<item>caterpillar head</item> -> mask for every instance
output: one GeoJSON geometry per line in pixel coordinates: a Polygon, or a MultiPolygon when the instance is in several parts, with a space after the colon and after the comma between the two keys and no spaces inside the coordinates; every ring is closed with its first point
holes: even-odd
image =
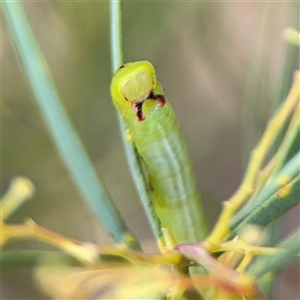
{"type": "Polygon", "coordinates": [[[151,63],[147,61],[140,61],[136,62],[133,62],[122,65],[115,73],[112,81],[111,88],[112,94],[115,99],[120,102],[126,101],[131,102],[140,102],[146,100],[156,87],[156,80],[155,71],[151,63]]]}
{"type": "Polygon", "coordinates": [[[143,121],[145,118],[143,111],[143,107],[147,100],[154,100],[150,106],[153,107],[158,103],[161,108],[165,103],[165,99],[162,93],[161,87],[157,82],[154,67],[147,61],[140,61],[138,62],[132,62],[121,66],[114,74],[111,85],[111,92],[114,103],[120,114],[126,117],[132,118],[136,117],[138,121],[143,121]]]}

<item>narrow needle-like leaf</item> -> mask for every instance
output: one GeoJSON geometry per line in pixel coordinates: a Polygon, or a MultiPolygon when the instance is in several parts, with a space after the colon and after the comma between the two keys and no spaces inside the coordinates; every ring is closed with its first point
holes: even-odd
{"type": "Polygon", "coordinates": [[[54,142],[65,164],[69,170],[77,185],[80,191],[106,230],[113,238],[118,243],[123,242],[132,247],[139,248],[133,236],[128,230],[117,209],[111,199],[106,189],[99,179],[76,132],[75,131],[60,100],[48,69],[47,64],[36,42],[22,6],[21,2],[5,1],[1,4],[15,44],[24,67],[25,71],[34,93],[36,101],[44,118],[54,142]]]}
{"type": "MultiPolygon", "coordinates": [[[[156,215],[145,176],[143,170],[140,158],[138,153],[132,142],[127,139],[126,132],[126,126],[121,116],[118,116],[122,138],[131,174],[140,197],[143,206],[151,226],[154,235],[160,248],[164,246],[163,237],[159,220],[156,215]]],[[[122,41],[122,24],[121,1],[110,0],[111,8],[111,41],[112,63],[112,72],[114,72],[123,64],[122,41]]]]}

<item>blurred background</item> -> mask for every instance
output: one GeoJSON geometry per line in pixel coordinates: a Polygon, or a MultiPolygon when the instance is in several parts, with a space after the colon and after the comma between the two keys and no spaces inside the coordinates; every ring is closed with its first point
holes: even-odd
{"type": "MultiPolygon", "coordinates": [[[[215,222],[221,209],[221,202],[230,197],[239,185],[251,151],[258,141],[268,120],[289,89],[291,75],[295,65],[296,48],[286,45],[282,36],[283,28],[299,23],[299,3],[276,2],[123,2],[123,27],[124,61],[149,60],[156,68],[158,79],[164,87],[165,94],[173,106],[184,133],[194,167],[206,214],[211,226],[215,222]]],[[[36,39],[45,56],[61,99],[89,154],[93,163],[129,226],[147,252],[156,252],[155,243],[130,176],[120,136],[116,113],[111,102],[109,88],[111,77],[109,19],[109,2],[53,2],[23,2],[36,39]]],[[[32,92],[19,60],[4,18],[2,18],[1,64],[2,78],[1,92],[2,112],[2,167],[1,190],[3,194],[13,176],[23,175],[30,178],[36,186],[36,196],[9,219],[9,223],[20,223],[29,217],[41,225],[66,236],[83,241],[89,241],[104,245],[112,243],[82,198],[66,169],[48,133],[48,129],[34,101],[32,92]]],[[[20,269],[3,272],[2,277],[2,299],[46,299],[36,288],[27,270],[20,269]]],[[[295,267],[284,272],[275,289],[276,299],[299,299],[299,270],[295,267]]],[[[280,224],[280,236],[296,227],[299,219],[299,209],[293,209],[280,224]]],[[[14,242],[5,248],[12,249],[28,248],[49,249],[43,244],[14,242]]]]}

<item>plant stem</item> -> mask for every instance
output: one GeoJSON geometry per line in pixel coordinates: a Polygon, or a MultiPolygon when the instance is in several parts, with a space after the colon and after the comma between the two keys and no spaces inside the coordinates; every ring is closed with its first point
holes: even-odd
{"type": "MultiPolygon", "coordinates": [[[[134,145],[128,138],[126,126],[122,117],[118,114],[121,135],[130,171],[135,185],[140,197],[141,202],[143,206],[151,227],[153,233],[156,239],[158,246],[162,250],[165,246],[165,244],[159,220],[155,212],[149,189],[148,183],[145,177],[139,154],[134,145]]],[[[112,67],[112,72],[115,72],[123,63],[122,40],[122,19],[121,0],[111,0],[111,45],[112,67]]]]}
{"type": "Polygon", "coordinates": [[[288,96],[287,97],[281,108],[270,121],[260,142],[253,151],[250,160],[245,176],[242,183],[236,192],[229,200],[224,202],[224,207],[220,217],[212,232],[206,240],[207,249],[211,250],[215,248],[218,248],[222,239],[228,235],[229,231],[229,225],[231,218],[244,201],[251,195],[254,190],[258,173],[267,154],[276,138],[277,135],[295,106],[298,100],[300,92],[299,79],[300,81],[300,74],[298,70],[294,75],[294,81],[288,96]]]}

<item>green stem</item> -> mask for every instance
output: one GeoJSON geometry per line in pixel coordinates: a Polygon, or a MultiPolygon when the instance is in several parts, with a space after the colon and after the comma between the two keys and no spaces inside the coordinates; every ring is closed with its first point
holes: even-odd
{"type": "Polygon", "coordinates": [[[285,184],[285,181],[290,179],[291,180],[297,176],[300,172],[299,158],[300,152],[294,156],[274,178],[263,187],[261,191],[257,194],[248,202],[245,205],[232,219],[230,224],[230,228],[233,229],[237,227],[241,223],[245,221],[245,219],[251,217],[251,214],[262,205],[274,194],[280,190],[285,184]]]}
{"type": "Polygon", "coordinates": [[[283,185],[274,193],[256,208],[246,217],[243,220],[239,225],[235,227],[232,233],[228,238],[230,239],[237,235],[241,232],[250,224],[254,224],[259,226],[264,227],[272,221],[280,217],[295,205],[299,204],[300,198],[299,199],[300,191],[300,173],[296,177],[289,182],[283,185]]]}
{"type": "MultiPolygon", "coordinates": [[[[144,174],[141,162],[140,157],[134,145],[128,139],[126,135],[126,126],[121,116],[118,115],[123,144],[124,146],[131,174],[138,192],[143,206],[150,224],[151,228],[160,248],[163,239],[160,222],[155,212],[147,181],[144,174]]],[[[112,66],[112,72],[115,72],[117,68],[123,64],[122,41],[122,20],[121,1],[111,0],[111,44],[112,66]]]]}

